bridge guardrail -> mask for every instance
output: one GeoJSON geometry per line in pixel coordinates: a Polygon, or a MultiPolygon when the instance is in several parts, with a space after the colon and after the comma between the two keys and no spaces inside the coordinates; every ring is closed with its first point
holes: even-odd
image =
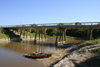
{"type": "Polygon", "coordinates": [[[1,27],[7,28],[10,27],[29,27],[42,26],[61,26],[65,25],[63,26],[68,25],[100,25],[100,22],[77,22],[73,23],[53,23],[41,24],[31,24],[19,25],[10,25],[0,26],[1,27]]]}

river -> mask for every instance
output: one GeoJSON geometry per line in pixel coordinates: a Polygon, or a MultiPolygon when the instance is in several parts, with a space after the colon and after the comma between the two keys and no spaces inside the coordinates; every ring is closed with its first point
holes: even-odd
{"type": "MultiPolygon", "coordinates": [[[[45,52],[58,50],[61,48],[56,48],[54,42],[55,44],[55,39],[48,39],[47,41],[41,42],[37,42],[37,44],[33,44],[35,43],[32,41],[28,41],[14,42],[7,43],[5,46],[0,47],[0,67],[44,67],[44,65],[36,60],[37,59],[32,59],[24,57],[24,54],[29,54],[33,52],[37,52],[35,51],[40,52],[45,52]]],[[[68,39],[67,38],[66,43],[79,43],[84,40],[76,40],[72,39],[68,39]]]]}

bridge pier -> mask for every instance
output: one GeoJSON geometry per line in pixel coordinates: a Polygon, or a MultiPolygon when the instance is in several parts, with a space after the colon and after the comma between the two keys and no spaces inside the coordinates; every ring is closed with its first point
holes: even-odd
{"type": "Polygon", "coordinates": [[[57,26],[57,31],[56,40],[55,44],[57,47],[58,43],[58,38],[59,28],[57,26]]]}
{"type": "Polygon", "coordinates": [[[59,42],[61,45],[61,31],[60,29],[59,38],[59,42]]]}
{"type": "Polygon", "coordinates": [[[26,39],[28,36],[28,31],[26,29],[26,39]]]}
{"type": "Polygon", "coordinates": [[[20,37],[21,39],[22,30],[21,28],[20,31],[20,37]]]}
{"type": "Polygon", "coordinates": [[[46,30],[48,29],[45,29],[44,32],[45,38],[45,42],[46,40],[46,30]]]}
{"type": "Polygon", "coordinates": [[[36,44],[36,40],[37,34],[37,28],[34,29],[36,29],[34,41],[34,44],[36,44]]]}
{"type": "Polygon", "coordinates": [[[89,27],[87,27],[87,40],[92,40],[93,38],[93,33],[92,35],[93,29],[89,27]]]}
{"type": "Polygon", "coordinates": [[[64,40],[66,43],[66,28],[64,31],[64,40]]]}
{"type": "Polygon", "coordinates": [[[23,38],[25,38],[25,30],[24,28],[23,38]]]}
{"type": "Polygon", "coordinates": [[[59,43],[62,44],[66,42],[66,29],[60,29],[59,32],[59,43]]]}
{"type": "Polygon", "coordinates": [[[42,31],[41,39],[43,42],[43,29],[42,31]]]}
{"type": "Polygon", "coordinates": [[[39,29],[39,42],[40,40],[40,33],[41,31],[39,29]]]}
{"type": "Polygon", "coordinates": [[[63,43],[63,29],[61,35],[62,33],[62,45],[63,43]]]}
{"type": "Polygon", "coordinates": [[[31,28],[30,30],[30,40],[31,38],[31,28]]]}

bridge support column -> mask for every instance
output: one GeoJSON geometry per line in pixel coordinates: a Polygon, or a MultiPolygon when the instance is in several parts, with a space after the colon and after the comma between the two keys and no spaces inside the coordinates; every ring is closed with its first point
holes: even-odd
{"type": "Polygon", "coordinates": [[[28,31],[26,29],[26,39],[28,36],[28,31]]]}
{"type": "Polygon", "coordinates": [[[43,29],[42,31],[41,39],[43,42],[43,29]]]}
{"type": "Polygon", "coordinates": [[[62,45],[63,43],[63,29],[62,31],[62,45]]]}
{"type": "Polygon", "coordinates": [[[31,28],[30,30],[30,40],[31,38],[31,28]]]}
{"type": "Polygon", "coordinates": [[[46,31],[47,29],[44,30],[45,38],[45,42],[46,40],[46,31]]]}
{"type": "Polygon", "coordinates": [[[64,40],[66,43],[66,28],[64,31],[64,40]]]}
{"type": "Polygon", "coordinates": [[[36,40],[37,32],[37,27],[36,29],[34,41],[34,44],[36,44],[36,40]]]}
{"type": "Polygon", "coordinates": [[[21,28],[20,31],[20,37],[21,39],[22,30],[21,28]]]}
{"type": "Polygon", "coordinates": [[[92,34],[93,30],[92,28],[88,27],[87,28],[87,40],[92,40],[93,39],[92,35],[93,36],[92,34]]]}
{"type": "Polygon", "coordinates": [[[25,30],[24,28],[23,38],[25,38],[25,30]]]}
{"type": "Polygon", "coordinates": [[[59,35],[60,35],[59,39],[60,45],[61,43],[61,29],[59,35]]]}
{"type": "Polygon", "coordinates": [[[57,28],[57,32],[56,39],[55,45],[57,46],[58,42],[58,38],[59,28],[57,28]]]}
{"type": "Polygon", "coordinates": [[[40,29],[39,31],[39,42],[40,40],[40,29]]]}

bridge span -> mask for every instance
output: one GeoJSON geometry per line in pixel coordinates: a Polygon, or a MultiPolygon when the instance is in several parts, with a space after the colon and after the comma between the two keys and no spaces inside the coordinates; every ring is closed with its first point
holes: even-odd
{"type": "MultiPolygon", "coordinates": [[[[45,40],[46,38],[46,31],[47,29],[51,29],[56,28],[57,30],[57,32],[55,44],[58,44],[58,33],[62,34],[60,36],[60,42],[61,40],[63,41],[61,42],[66,41],[66,30],[69,29],[87,29],[87,39],[89,40],[90,39],[91,40],[92,39],[92,35],[93,29],[100,29],[100,22],[77,22],[75,23],[55,23],[41,24],[33,24],[19,25],[13,25],[1,26],[1,28],[5,28],[14,29],[12,30],[16,29],[20,32],[20,36],[21,38],[22,31],[20,30],[25,29],[30,30],[31,33],[31,29],[36,29],[35,38],[34,37],[34,42],[36,42],[37,34],[37,30],[41,30],[45,32],[45,35],[44,33],[45,36],[45,40]],[[61,37],[62,35],[62,38],[61,37]]],[[[40,31],[39,33],[39,39],[40,37],[40,31]]],[[[43,35],[43,32],[42,33],[43,35]]],[[[31,35],[30,36],[31,38],[31,35]]]]}

